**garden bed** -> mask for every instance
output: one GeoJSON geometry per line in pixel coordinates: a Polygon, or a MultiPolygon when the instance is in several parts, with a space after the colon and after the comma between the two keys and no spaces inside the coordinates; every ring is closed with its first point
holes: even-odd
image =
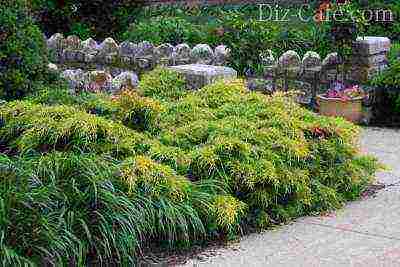
{"type": "MultiPolygon", "coordinates": [[[[156,247],[155,251],[173,251],[190,248],[208,242],[234,240],[248,231],[266,229],[304,215],[311,215],[339,208],[347,201],[357,199],[374,178],[376,170],[380,167],[375,158],[361,154],[358,145],[359,128],[341,118],[323,117],[301,107],[286,93],[276,93],[269,96],[247,90],[244,80],[219,81],[195,91],[186,91],[184,78],[170,70],[159,68],[143,75],[137,89],[134,82],[115,95],[80,92],[72,94],[63,80],[47,70],[48,58],[42,34],[31,17],[25,1],[5,2],[0,11],[1,32],[0,53],[0,94],[5,100],[0,105],[0,263],[9,266],[36,266],[135,265],[148,247],[156,247]]],[[[252,62],[277,34],[272,34],[265,25],[230,12],[221,38],[213,41],[230,40],[236,57],[231,64],[244,71],[252,62]]],[[[304,46],[288,31],[273,43],[283,49],[304,46]]],[[[157,33],[142,21],[140,33],[147,32],[156,37],[157,33]]],[[[58,12],[65,12],[75,1],[54,8],[58,12]]],[[[108,12],[113,3],[105,3],[98,12],[108,12]]],[[[84,24],[75,27],[79,33],[87,32],[84,24]]],[[[79,9],[76,18],[85,15],[85,10],[79,9]]],[[[115,22],[115,16],[101,22],[115,22]]],[[[161,20],[160,32],[166,33],[161,20]]],[[[221,34],[213,31],[212,37],[221,34]]],[[[322,37],[316,32],[313,37],[322,37]]]]}
{"type": "Polygon", "coordinates": [[[284,95],[267,96],[246,90],[244,81],[219,82],[195,92],[185,91],[183,79],[170,71],[159,69],[145,75],[137,92],[127,91],[113,98],[105,95],[81,95],[68,100],[70,105],[59,105],[67,101],[58,93],[45,91],[28,101],[10,102],[0,107],[2,145],[14,153],[2,155],[0,163],[0,174],[2,178],[3,228],[4,240],[2,244],[8,262],[104,262],[134,262],[141,247],[148,243],[169,249],[187,247],[205,240],[233,239],[248,228],[261,229],[301,216],[338,208],[346,201],[357,198],[372,179],[377,165],[375,159],[359,155],[355,144],[358,134],[357,128],[341,119],[323,118],[300,107],[284,95]],[[43,252],[39,247],[45,247],[48,252],[43,252]]]}

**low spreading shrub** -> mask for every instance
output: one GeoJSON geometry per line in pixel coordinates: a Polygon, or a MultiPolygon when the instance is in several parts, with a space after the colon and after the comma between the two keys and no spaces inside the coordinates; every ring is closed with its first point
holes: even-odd
{"type": "Polygon", "coordinates": [[[344,120],[321,117],[295,104],[289,95],[280,94],[269,96],[246,91],[243,81],[218,82],[195,92],[179,90],[179,97],[174,97],[182,81],[173,79],[177,75],[161,70],[157,70],[145,76],[147,81],[138,94],[127,91],[116,97],[90,94],[77,96],[71,105],[62,105],[52,98],[43,97],[43,93],[36,99],[10,102],[0,106],[0,227],[0,260],[7,265],[23,264],[36,265],[134,264],[142,247],[150,244],[167,248],[187,246],[213,238],[233,238],[243,231],[255,228],[262,229],[300,216],[338,208],[347,200],[357,198],[370,181],[378,165],[374,158],[360,155],[356,143],[359,129],[344,120]],[[126,115],[133,105],[143,111],[156,114],[156,127],[141,127],[143,120],[126,122],[126,115]]]}
{"type": "Polygon", "coordinates": [[[185,88],[185,81],[181,74],[167,69],[161,68],[157,68],[150,74],[144,74],[141,81],[140,85],[138,89],[141,94],[148,97],[151,97],[162,100],[175,100],[179,98],[186,93],[185,88]]]}

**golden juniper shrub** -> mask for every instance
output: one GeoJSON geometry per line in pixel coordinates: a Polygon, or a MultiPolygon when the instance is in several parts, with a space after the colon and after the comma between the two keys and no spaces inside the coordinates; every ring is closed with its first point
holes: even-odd
{"type": "Polygon", "coordinates": [[[220,196],[215,197],[213,207],[213,214],[215,217],[216,222],[219,227],[225,230],[231,230],[238,226],[240,221],[241,217],[245,215],[247,209],[247,205],[243,202],[231,196],[220,195],[220,196]]]}
{"type": "Polygon", "coordinates": [[[115,100],[121,108],[121,117],[123,124],[133,129],[142,131],[154,129],[158,127],[159,117],[161,112],[163,112],[163,108],[160,102],[156,100],[138,95],[135,91],[131,90],[124,90],[115,100]]]}
{"type": "Polygon", "coordinates": [[[208,107],[212,108],[216,108],[224,104],[236,104],[240,103],[243,99],[246,91],[243,80],[239,80],[229,81],[220,80],[215,83],[207,86],[198,91],[197,95],[206,100],[208,107]]]}
{"type": "Polygon", "coordinates": [[[122,164],[120,172],[122,181],[127,185],[129,193],[132,194],[138,193],[138,189],[149,195],[147,196],[157,198],[161,196],[166,196],[175,201],[181,201],[187,198],[187,196],[190,185],[190,181],[185,178],[185,177],[177,175],[171,168],[165,165],[157,163],[148,157],[139,155],[133,158],[126,159],[122,164]]]}
{"type": "Polygon", "coordinates": [[[239,159],[245,159],[249,157],[251,153],[251,145],[237,138],[231,137],[218,136],[210,140],[214,145],[215,152],[224,163],[228,160],[239,159]]]}
{"type": "Polygon", "coordinates": [[[159,67],[149,73],[143,75],[138,90],[140,92],[145,96],[151,97],[156,99],[167,100],[177,100],[186,94],[187,92],[185,88],[185,80],[183,76],[175,71],[165,68],[159,67]]]}
{"type": "MultiPolygon", "coordinates": [[[[78,207],[75,213],[93,237],[90,241],[86,232],[72,225],[67,225],[82,242],[100,247],[111,240],[115,240],[116,248],[102,250],[105,261],[119,254],[132,255],[145,242],[160,239],[170,240],[169,244],[212,235],[215,229],[230,235],[238,232],[240,226],[248,224],[262,228],[299,216],[336,208],[347,200],[357,198],[372,178],[379,165],[374,158],[361,156],[356,145],[358,128],[344,120],[321,117],[296,105],[290,96],[283,94],[268,96],[253,92],[247,92],[242,81],[220,82],[197,91],[175,94],[175,76],[163,77],[156,71],[148,74],[146,83],[139,93],[124,92],[118,97],[93,95],[77,102],[76,106],[58,105],[49,106],[30,103],[29,101],[11,102],[0,105],[0,131],[1,149],[7,157],[0,157],[0,176],[9,175],[10,167],[17,176],[34,178],[25,195],[7,191],[8,186],[15,187],[18,183],[7,183],[0,186],[2,195],[14,197],[17,204],[4,213],[5,223],[22,212],[25,218],[34,221],[47,221],[48,213],[41,209],[26,213],[25,209],[40,207],[44,204],[53,207],[56,215],[67,223],[70,218],[59,207],[60,200],[68,207],[78,207]],[[95,207],[96,216],[81,211],[81,206],[93,208],[93,198],[101,203],[95,207]],[[121,122],[134,107],[132,118],[139,117],[137,121],[129,119],[131,129],[121,122]],[[48,186],[42,182],[54,179],[54,185],[48,186]],[[26,207],[26,195],[33,204],[26,207]],[[94,223],[99,214],[105,218],[94,223]],[[71,197],[67,201],[63,195],[68,193],[71,197]],[[46,157],[54,158],[47,165],[46,157]],[[48,194],[33,194],[47,190],[48,194]],[[105,230],[106,236],[97,234],[105,230]]],[[[57,235],[59,228],[42,227],[37,234],[40,240],[57,235]]],[[[29,240],[29,246],[40,252],[44,243],[29,240]]],[[[31,229],[17,228],[20,235],[32,236],[31,229]]],[[[14,251],[25,251],[26,247],[17,243],[14,251]]],[[[7,227],[21,227],[14,220],[7,227]]],[[[55,243],[70,237],[58,236],[55,243]]],[[[36,259],[48,257],[35,252],[36,259]]],[[[13,244],[6,235],[6,244],[13,244]]],[[[67,260],[76,260],[71,254],[67,260]]]]}
{"type": "Polygon", "coordinates": [[[172,146],[168,146],[156,141],[151,143],[148,153],[151,158],[156,161],[169,166],[175,170],[179,173],[184,174],[184,175],[188,173],[189,166],[192,159],[191,154],[177,147],[172,146]]]}
{"type": "Polygon", "coordinates": [[[73,150],[73,151],[106,153],[110,151],[115,151],[123,150],[129,154],[133,154],[135,146],[145,139],[139,133],[133,132],[124,126],[115,122],[85,112],[76,108],[68,106],[54,106],[32,105],[28,103],[18,102],[7,104],[0,109],[0,117],[2,118],[4,125],[0,130],[3,134],[3,138],[13,138],[11,145],[15,146],[18,150],[22,152],[30,150],[35,150],[41,152],[45,152],[51,149],[62,150],[73,150]],[[8,117],[12,114],[19,114],[18,117],[8,117]],[[129,147],[125,146],[129,143],[129,147]]]}
{"type": "Polygon", "coordinates": [[[121,107],[118,102],[107,94],[101,93],[95,93],[83,96],[82,96],[80,101],[79,106],[85,109],[89,113],[108,118],[114,120],[119,120],[121,115],[121,107]]]}
{"type": "Polygon", "coordinates": [[[205,100],[197,95],[193,94],[188,94],[177,102],[173,102],[166,104],[168,108],[162,115],[161,127],[167,129],[173,126],[173,125],[178,127],[190,122],[195,122],[199,120],[211,121],[216,119],[216,117],[212,110],[209,109],[205,100]]]}
{"type": "Polygon", "coordinates": [[[193,157],[190,168],[193,175],[197,178],[213,178],[217,174],[221,174],[221,170],[218,169],[221,167],[221,160],[215,152],[214,148],[211,146],[204,146],[197,151],[193,153],[193,157]]]}

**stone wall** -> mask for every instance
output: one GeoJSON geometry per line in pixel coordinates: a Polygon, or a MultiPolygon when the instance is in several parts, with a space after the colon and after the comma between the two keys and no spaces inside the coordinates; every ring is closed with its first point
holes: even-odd
{"type": "Polygon", "coordinates": [[[351,77],[354,80],[364,83],[371,79],[374,76],[388,67],[388,55],[391,45],[390,39],[383,37],[367,37],[363,38],[359,37],[355,45],[354,50],[354,54],[351,60],[352,60],[351,77]]]}
{"type": "MultiPolygon", "coordinates": [[[[165,43],[157,47],[146,41],[136,44],[129,42],[118,44],[112,39],[108,38],[99,44],[92,39],[83,41],[75,36],[64,37],[60,34],[55,34],[46,42],[55,55],[55,63],[50,66],[55,70],[61,70],[62,76],[68,80],[72,90],[105,91],[113,93],[117,92],[124,86],[138,86],[138,74],[150,70],[158,65],[171,66],[194,64],[203,65],[192,67],[199,73],[199,68],[204,69],[207,65],[224,66],[229,58],[229,48],[222,45],[213,49],[206,44],[200,44],[192,48],[185,44],[174,46],[165,43]]],[[[294,51],[288,51],[276,57],[271,50],[260,51],[260,60],[264,68],[264,77],[248,77],[250,81],[252,78],[261,79],[269,83],[261,82],[261,90],[266,91],[284,90],[293,89],[293,84],[298,84],[299,89],[304,92],[311,99],[333,81],[343,79],[339,70],[340,61],[337,53],[330,53],[324,59],[317,52],[309,51],[302,57],[294,51]]],[[[383,37],[360,37],[355,44],[354,54],[351,60],[351,70],[345,79],[360,84],[367,82],[371,77],[387,67],[387,55],[390,48],[390,39],[383,37]]],[[[258,90],[256,83],[249,83],[249,89],[258,90]]],[[[200,87],[188,85],[188,88],[196,88],[200,87]]]]}
{"type": "MultiPolygon", "coordinates": [[[[338,68],[340,64],[340,59],[337,53],[330,53],[323,60],[318,53],[311,51],[307,52],[302,59],[295,51],[288,51],[278,57],[274,56],[272,51],[268,50],[260,55],[261,59],[266,70],[265,75],[270,77],[287,75],[294,76],[303,76],[306,80],[310,75],[315,76],[309,72],[316,73],[323,79],[333,80],[338,78],[339,73],[338,68]]],[[[385,37],[359,37],[354,44],[353,54],[350,58],[350,70],[347,74],[347,77],[340,77],[340,79],[361,83],[365,83],[374,76],[388,67],[388,55],[391,45],[390,39],[385,37]]]]}
{"type": "Polygon", "coordinates": [[[127,41],[125,41],[119,44],[111,38],[106,38],[103,42],[97,43],[94,39],[80,40],[76,35],[65,37],[61,34],[57,33],[52,36],[47,40],[47,44],[54,58],[53,62],[61,69],[79,68],[83,70],[106,70],[116,75],[125,69],[139,73],[153,69],[156,65],[162,65],[166,66],[198,63],[203,64],[216,65],[220,66],[225,65],[229,56],[229,49],[225,46],[221,45],[213,49],[208,44],[199,44],[192,48],[186,44],[180,44],[176,46],[169,44],[164,44],[156,46],[146,41],[141,42],[137,44],[127,41]]]}

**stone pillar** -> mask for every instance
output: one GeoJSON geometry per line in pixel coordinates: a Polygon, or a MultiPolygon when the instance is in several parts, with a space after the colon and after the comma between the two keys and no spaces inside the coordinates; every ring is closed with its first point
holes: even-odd
{"type": "Polygon", "coordinates": [[[388,53],[390,49],[391,43],[390,39],[385,37],[358,37],[353,49],[354,54],[351,59],[351,67],[349,75],[351,80],[353,80],[362,84],[365,83],[372,78],[372,77],[388,67],[388,53]]]}

